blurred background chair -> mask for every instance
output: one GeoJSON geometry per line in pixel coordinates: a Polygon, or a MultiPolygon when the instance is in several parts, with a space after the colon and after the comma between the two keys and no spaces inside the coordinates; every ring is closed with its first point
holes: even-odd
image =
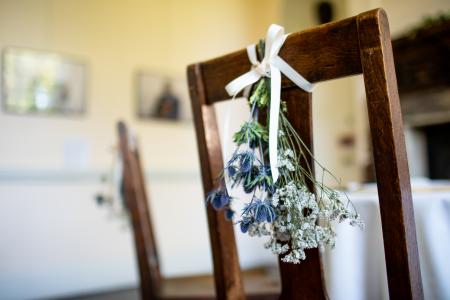
{"type": "MultiPolygon", "coordinates": [[[[121,160],[123,165],[123,172],[122,183],[123,195],[128,211],[133,230],[134,240],[140,275],[140,290],[142,299],[216,299],[213,278],[207,275],[199,276],[190,276],[166,279],[162,277],[160,273],[156,242],[152,224],[144,177],[142,170],[136,138],[127,127],[124,122],[118,122],[117,127],[121,160]]],[[[245,271],[246,285],[247,289],[254,299],[277,299],[276,292],[279,288],[276,282],[271,277],[267,275],[263,267],[245,271]]],[[[181,229],[177,234],[174,234],[172,238],[176,239],[185,234],[181,229]]],[[[181,256],[184,249],[180,249],[181,256]]]]}
{"type": "MultiPolygon", "coordinates": [[[[214,299],[214,291],[212,278],[207,276],[187,277],[183,278],[165,279],[161,276],[159,265],[156,242],[151,220],[144,176],[142,170],[136,138],[129,130],[124,122],[118,122],[117,127],[121,160],[123,164],[123,195],[129,214],[130,220],[132,225],[137,259],[139,268],[140,282],[140,293],[142,299],[172,299],[176,298],[187,299],[214,299]]],[[[172,238],[178,238],[175,233],[172,238]]]]}
{"type": "MultiPolygon", "coordinates": [[[[328,24],[289,36],[280,52],[282,58],[312,83],[363,73],[367,100],[380,205],[389,289],[391,299],[423,299],[423,294],[416,237],[409,173],[392,50],[388,21],[384,10],[379,9],[359,14],[355,17],[328,24]]],[[[213,104],[228,98],[224,88],[227,83],[250,69],[246,51],[242,50],[219,58],[189,66],[188,74],[205,195],[215,188],[215,178],[223,168],[219,133],[213,104]]],[[[214,210],[209,204],[207,208],[217,294],[220,299],[245,299],[245,294],[242,283],[237,250],[232,223],[226,220],[223,212],[214,210]]],[[[279,262],[282,282],[281,299],[323,299],[327,298],[318,249],[310,250],[304,263],[297,265],[279,262]]],[[[289,118],[307,145],[312,149],[312,112],[311,95],[303,92],[286,79],[283,84],[282,99],[287,101],[289,118]]]]}

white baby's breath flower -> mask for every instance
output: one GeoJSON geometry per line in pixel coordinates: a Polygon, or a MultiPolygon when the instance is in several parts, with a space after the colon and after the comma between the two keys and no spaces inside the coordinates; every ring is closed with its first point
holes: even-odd
{"type": "Polygon", "coordinates": [[[279,202],[279,194],[275,193],[272,197],[271,202],[272,200],[272,205],[275,207],[277,207],[279,202]]]}

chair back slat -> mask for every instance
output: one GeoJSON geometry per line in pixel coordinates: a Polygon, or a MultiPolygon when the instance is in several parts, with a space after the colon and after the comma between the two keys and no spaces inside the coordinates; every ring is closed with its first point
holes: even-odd
{"type": "MultiPolygon", "coordinates": [[[[311,82],[316,82],[339,78],[362,73],[361,67],[356,20],[356,16],[341,21],[324,24],[315,28],[291,34],[287,38],[279,55],[289,64],[311,82]]],[[[227,83],[250,69],[250,63],[245,49],[222,57],[203,62],[201,67],[204,80],[206,104],[222,101],[230,98],[224,88],[227,83]]],[[[288,87],[294,84],[283,76],[282,86],[288,87]]]]}
{"type": "Polygon", "coordinates": [[[159,291],[161,277],[160,272],[155,238],[150,217],[149,205],[147,199],[145,179],[141,165],[139,153],[136,142],[126,126],[123,122],[119,122],[117,126],[121,159],[123,163],[123,194],[130,218],[133,230],[134,240],[139,269],[141,298],[144,299],[157,299],[159,291]]]}
{"type": "MultiPolygon", "coordinates": [[[[359,74],[364,76],[377,179],[390,299],[423,299],[420,271],[405,145],[387,18],[383,9],[376,9],[348,19],[319,26],[315,28],[290,35],[279,54],[282,58],[312,83],[359,74]]],[[[215,178],[223,166],[218,130],[212,104],[229,98],[223,89],[227,83],[250,69],[246,51],[242,50],[225,56],[188,67],[188,76],[205,193],[216,187],[215,178]]],[[[216,212],[208,205],[208,217],[213,255],[217,295],[219,299],[245,299],[240,273],[235,241],[231,223],[224,220],[223,212],[216,212]]],[[[310,250],[305,261],[298,265],[280,264],[282,284],[281,299],[322,299],[327,297],[318,250],[310,250]]],[[[312,148],[311,96],[298,90],[283,76],[282,87],[282,96],[288,103],[290,120],[305,142],[312,148]]]]}

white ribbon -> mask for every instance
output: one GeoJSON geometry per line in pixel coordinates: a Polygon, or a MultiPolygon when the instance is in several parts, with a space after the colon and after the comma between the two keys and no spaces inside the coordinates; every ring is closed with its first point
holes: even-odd
{"type": "Polygon", "coordinates": [[[265,52],[263,60],[259,63],[256,53],[256,47],[254,44],[247,47],[248,58],[252,65],[252,69],[246,73],[231,81],[225,88],[228,94],[234,97],[246,87],[251,85],[258,81],[261,77],[271,77],[270,95],[269,130],[269,157],[273,182],[276,182],[279,176],[278,165],[278,134],[279,114],[281,90],[281,72],[299,87],[307,92],[311,92],[314,86],[309,82],[281,58],[277,56],[287,36],[284,33],[284,27],[272,23],[268,30],[265,42],[265,52]]]}

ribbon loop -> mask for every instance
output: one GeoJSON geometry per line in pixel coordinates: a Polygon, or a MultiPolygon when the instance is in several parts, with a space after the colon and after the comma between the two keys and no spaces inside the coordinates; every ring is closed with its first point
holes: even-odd
{"type": "Polygon", "coordinates": [[[270,98],[269,127],[269,158],[273,182],[275,183],[279,177],[278,164],[278,130],[281,89],[281,73],[283,74],[303,90],[307,92],[311,92],[314,86],[309,82],[281,58],[278,54],[285,41],[286,37],[283,27],[272,23],[268,30],[265,43],[265,51],[263,59],[259,63],[256,52],[256,47],[254,44],[247,47],[247,55],[252,65],[252,69],[228,83],[225,88],[228,94],[234,97],[245,88],[255,83],[262,77],[271,77],[270,98]]]}

